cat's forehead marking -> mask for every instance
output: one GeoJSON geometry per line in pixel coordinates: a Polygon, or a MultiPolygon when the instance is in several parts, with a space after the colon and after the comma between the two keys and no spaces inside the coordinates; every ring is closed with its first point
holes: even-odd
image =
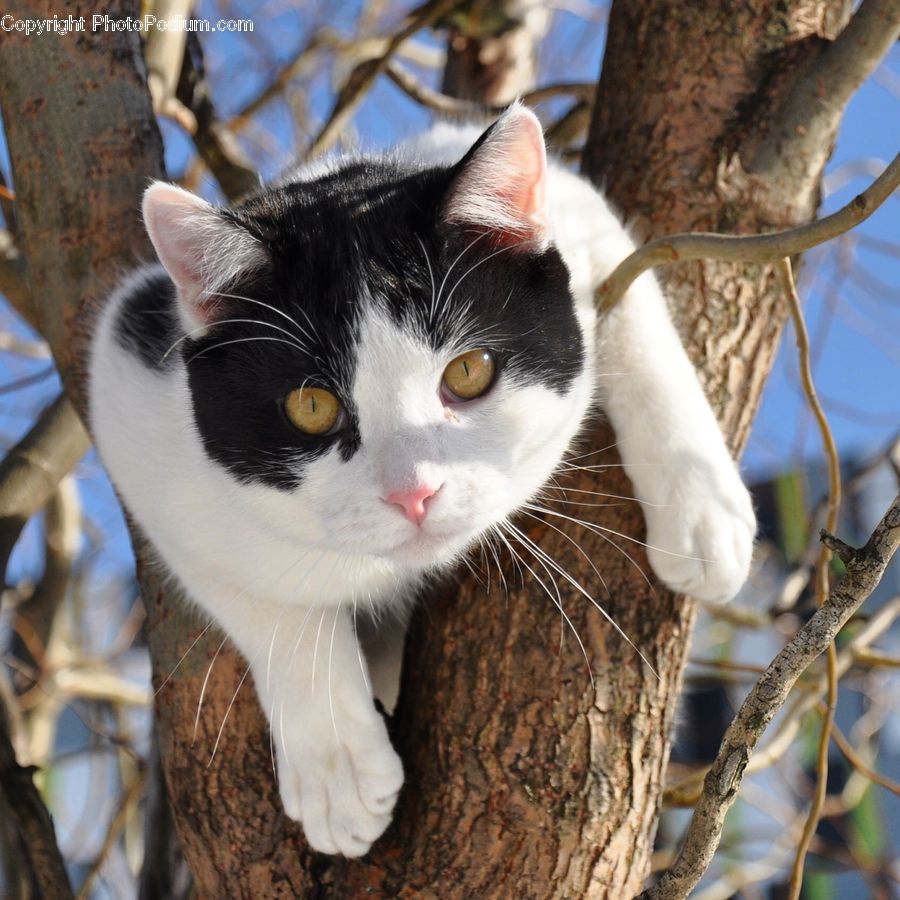
{"type": "Polygon", "coordinates": [[[424,423],[434,418],[443,359],[415,329],[395,319],[370,298],[361,315],[357,345],[356,364],[352,392],[362,435],[394,429],[403,424],[424,423]]]}

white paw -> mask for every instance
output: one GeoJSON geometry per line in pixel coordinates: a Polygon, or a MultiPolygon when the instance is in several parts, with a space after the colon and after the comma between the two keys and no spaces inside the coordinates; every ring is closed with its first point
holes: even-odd
{"type": "Polygon", "coordinates": [[[320,726],[308,727],[285,727],[286,757],[284,747],[278,747],[279,789],[286,814],[302,824],[308,843],[318,852],[355,857],[363,856],[387,827],[404,777],[401,761],[391,745],[383,721],[373,708],[370,719],[365,722],[338,719],[339,731],[337,737],[330,717],[320,726]]]}
{"type": "Polygon", "coordinates": [[[669,469],[670,481],[654,494],[661,502],[644,507],[647,530],[648,556],[651,566],[662,581],[672,590],[709,602],[724,602],[735,596],[748,577],[753,549],[756,523],[749,493],[730,460],[720,465],[696,464],[669,469]]]}

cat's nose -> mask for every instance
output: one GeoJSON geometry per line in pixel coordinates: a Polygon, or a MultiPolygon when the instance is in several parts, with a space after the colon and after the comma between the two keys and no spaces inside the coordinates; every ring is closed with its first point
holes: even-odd
{"type": "Polygon", "coordinates": [[[403,489],[390,492],[383,498],[387,503],[399,507],[402,511],[404,516],[410,521],[421,526],[425,519],[428,511],[427,506],[428,502],[440,489],[442,485],[437,487],[423,484],[409,489],[403,489]]]}

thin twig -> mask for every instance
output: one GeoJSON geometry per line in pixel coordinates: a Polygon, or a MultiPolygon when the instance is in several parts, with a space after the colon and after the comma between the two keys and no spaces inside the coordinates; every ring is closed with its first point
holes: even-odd
{"type": "Polygon", "coordinates": [[[898,154],[879,177],[868,188],[837,212],[809,224],[779,232],[757,235],[722,235],[706,233],[680,234],[651,241],[627,257],[596,290],[595,299],[598,308],[602,313],[613,307],[642,273],[654,267],[688,260],[709,259],[737,262],[771,262],[800,253],[846,232],[868,218],[893,192],[900,184],[900,154],[898,154]]]}
{"type": "MultiPolygon", "coordinates": [[[[837,726],[833,724],[831,730],[831,736],[841,752],[855,769],[866,778],[872,782],[888,790],[900,797],[900,783],[876,771],[864,761],[837,726]]],[[[824,704],[821,708],[824,712],[824,704]]]]}
{"type": "Polygon", "coordinates": [[[900,543],[900,498],[898,494],[867,542],[847,564],[845,574],[823,605],[778,654],[748,695],[735,718],[726,731],[718,754],[704,781],[704,788],[693,814],[683,845],[673,866],[662,875],[658,882],[640,895],[644,900],[680,900],[687,897],[699,881],[712,859],[720,839],[725,816],[735,799],[750,757],[765,729],[782,706],[800,675],[832,642],[851,616],[875,589],[900,543]]]}
{"type": "MultiPolygon", "coordinates": [[[[469,117],[482,117],[501,114],[509,106],[484,104],[458,98],[433,89],[423,84],[407,69],[395,60],[390,60],[384,70],[384,74],[409,97],[422,105],[445,115],[469,117]]],[[[595,83],[570,82],[559,82],[542,86],[522,95],[519,99],[527,105],[533,105],[557,96],[571,95],[583,100],[591,97],[596,88],[595,83]]]]}
{"type": "Polygon", "coordinates": [[[141,767],[121,798],[117,809],[111,821],[99,852],[88,872],[79,890],[76,900],[86,900],[90,895],[90,890],[95,880],[108,856],[113,845],[125,827],[129,816],[139,801],[145,781],[145,773],[143,767],[141,767]]]}
{"type": "Polygon", "coordinates": [[[38,888],[41,896],[64,900],[73,896],[65,867],[57,843],[51,818],[33,782],[33,769],[19,765],[15,755],[5,709],[0,705],[0,790],[13,819],[13,828],[19,834],[23,858],[19,861],[38,888]]]}
{"type": "Polygon", "coordinates": [[[328,150],[335,142],[346,124],[353,115],[366,94],[402,43],[418,31],[429,26],[446,15],[458,4],[460,0],[428,0],[410,15],[406,25],[396,34],[389,39],[383,53],[378,57],[364,61],[354,68],[339,92],[331,112],[321,130],[313,140],[306,154],[306,158],[310,159],[328,150]]]}
{"type": "Polygon", "coordinates": [[[46,408],[28,434],[10,450],[0,464],[0,572],[4,572],[9,553],[26,521],[46,504],[55,492],[61,479],[76,465],[90,445],[89,437],[72,405],[64,395],[60,396],[46,408]]]}
{"type": "MultiPolygon", "coordinates": [[[[827,678],[823,675],[816,678],[792,704],[768,738],[767,744],[753,753],[744,773],[745,778],[755,774],[778,762],[793,743],[800,730],[803,717],[816,706],[821,695],[827,688],[827,678]]],[[[900,615],[900,597],[895,597],[882,606],[863,627],[841,650],[838,656],[838,678],[843,677],[859,660],[861,654],[890,628],[900,615]]],[[[666,786],[663,801],[664,806],[692,807],[696,804],[702,792],[703,782],[711,767],[707,766],[666,786]]]]}
{"type": "MultiPolygon", "coordinates": [[[[785,258],[776,263],[776,270],[781,280],[788,301],[795,330],[801,378],[804,393],[819,428],[828,465],[829,485],[826,520],[826,528],[829,533],[836,532],[841,498],[840,466],[837,448],[826,416],[817,396],[812,374],[810,344],[789,258],[785,258]]],[[[828,751],[837,702],[838,687],[836,647],[832,641],[827,650],[827,695],[817,755],[817,780],[812,804],[798,845],[790,879],[789,894],[790,900],[798,900],[802,885],[804,861],[827,797],[828,751]]],[[[815,569],[815,605],[820,608],[826,600],[829,588],[829,567],[832,551],[824,540],[820,547],[815,569]]]]}

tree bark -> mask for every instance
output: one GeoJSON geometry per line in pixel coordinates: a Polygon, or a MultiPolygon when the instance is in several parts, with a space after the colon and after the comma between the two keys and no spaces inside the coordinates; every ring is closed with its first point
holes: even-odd
{"type": "MultiPolygon", "coordinates": [[[[201,897],[627,897],[639,891],[647,874],[676,698],[695,609],[644,578],[649,569],[640,547],[613,535],[609,540],[566,524],[525,521],[519,526],[576,579],[587,585],[660,676],[654,676],[632,647],[565,581],[551,578],[592,666],[593,686],[580,647],[536,578],[507,564],[508,594],[492,579],[491,592],[470,576],[422,603],[407,644],[403,689],[392,728],[408,774],[394,823],[364,861],[313,857],[277,802],[265,724],[239,655],[183,607],[137,537],[142,587],[148,614],[162,758],[179,831],[201,897]],[[211,670],[194,736],[194,720],[209,665],[211,670]],[[586,558],[599,568],[609,592],[604,592],[586,558]]],[[[839,31],[848,13],[847,0],[745,0],[738,4],[630,0],[615,4],[584,169],[647,236],[690,228],[749,232],[807,221],[815,211],[821,164],[795,175],[794,192],[747,168],[742,152],[791,88],[798,61],[839,31]]],[[[126,32],[43,42],[6,34],[0,47],[0,95],[13,164],[35,318],[50,342],[71,394],[83,411],[84,310],[146,243],[135,212],[147,177],[161,174],[161,152],[135,35],[126,32]]],[[[696,263],[667,273],[673,309],[733,448],[743,446],[786,312],[767,268],[696,263]]],[[[564,479],[565,486],[624,494],[631,489],[619,468],[564,479]]],[[[644,527],[637,504],[627,503],[604,516],[601,524],[640,540],[644,527]]],[[[96,5],[96,11],[135,15],[136,4],[120,0],[96,5]]],[[[608,447],[615,439],[602,424],[590,430],[590,447],[608,447]]],[[[67,14],[66,4],[44,2],[40,15],[67,14]]],[[[590,462],[614,465],[611,449],[590,462]]],[[[549,580],[525,551],[527,565],[549,580]]]]}
{"type": "Polygon", "coordinates": [[[539,45],[549,26],[550,15],[542,2],[534,0],[473,0],[462,5],[449,16],[446,63],[441,89],[444,94],[461,99],[493,106],[507,105],[536,84],[539,45]]]}

